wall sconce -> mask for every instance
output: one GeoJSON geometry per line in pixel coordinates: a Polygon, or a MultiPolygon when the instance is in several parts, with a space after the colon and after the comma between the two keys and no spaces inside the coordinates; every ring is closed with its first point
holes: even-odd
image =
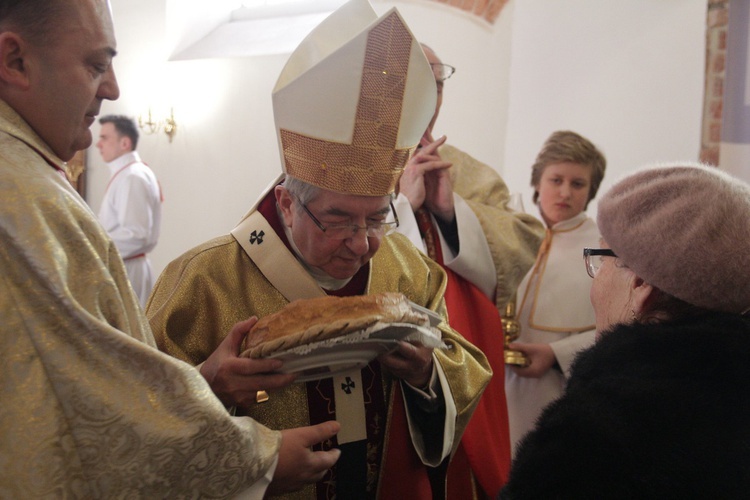
{"type": "Polygon", "coordinates": [[[173,137],[176,133],[177,125],[174,118],[173,108],[170,108],[170,116],[161,120],[153,120],[151,108],[149,107],[146,120],[145,121],[142,115],[138,115],[138,124],[139,128],[149,135],[159,131],[162,128],[167,135],[171,144],[173,137]]]}

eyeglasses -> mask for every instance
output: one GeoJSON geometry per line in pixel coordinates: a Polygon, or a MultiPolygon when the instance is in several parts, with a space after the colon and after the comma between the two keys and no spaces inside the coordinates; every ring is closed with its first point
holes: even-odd
{"type": "Polygon", "coordinates": [[[604,249],[584,248],[583,253],[586,270],[591,279],[595,277],[603,263],[602,257],[618,257],[611,249],[604,249]]]}
{"type": "Polygon", "coordinates": [[[440,63],[430,63],[437,82],[441,83],[451,77],[455,71],[455,67],[446,64],[440,63]]]}
{"type": "Polygon", "coordinates": [[[367,237],[375,237],[380,238],[393,232],[399,225],[399,221],[392,202],[390,202],[390,208],[395,220],[392,222],[373,222],[368,224],[364,227],[350,224],[332,224],[324,225],[307,207],[296,195],[293,195],[305,212],[315,224],[328,238],[342,240],[348,239],[353,237],[361,230],[365,231],[367,237]]]}

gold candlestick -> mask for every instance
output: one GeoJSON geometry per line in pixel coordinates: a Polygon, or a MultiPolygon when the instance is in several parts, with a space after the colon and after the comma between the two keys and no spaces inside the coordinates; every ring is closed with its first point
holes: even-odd
{"type": "Polygon", "coordinates": [[[506,305],[505,313],[502,319],[502,323],[504,332],[504,358],[506,364],[516,366],[529,366],[529,360],[525,354],[519,351],[511,350],[507,346],[519,337],[521,328],[519,323],[515,318],[515,297],[506,305]]]}

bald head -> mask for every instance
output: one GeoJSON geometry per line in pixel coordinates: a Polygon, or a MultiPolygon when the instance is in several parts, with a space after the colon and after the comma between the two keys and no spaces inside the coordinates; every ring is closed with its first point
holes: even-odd
{"type": "Polygon", "coordinates": [[[67,16],[71,11],[70,7],[75,1],[67,0],[0,0],[0,32],[12,31],[17,33],[29,41],[38,45],[53,43],[58,32],[57,27],[61,25],[60,21],[63,16],[67,16]]]}
{"type": "MultiPolygon", "coordinates": [[[[442,103],[444,82],[435,71],[436,71],[433,66],[433,73],[435,73],[435,77],[437,88],[437,95],[436,108],[432,118],[429,123],[426,131],[425,132],[425,136],[430,137],[432,136],[432,131],[439,114],[442,103]]],[[[428,61],[431,65],[436,64],[441,64],[442,62],[433,49],[421,42],[420,44],[428,61]]]]}
{"type": "Polygon", "coordinates": [[[90,127],[98,113],[103,99],[113,100],[119,97],[119,90],[111,63],[116,51],[113,25],[107,0],[0,0],[0,97],[15,110],[60,159],[66,161],[73,157],[76,151],[87,148],[92,142],[90,127]]]}

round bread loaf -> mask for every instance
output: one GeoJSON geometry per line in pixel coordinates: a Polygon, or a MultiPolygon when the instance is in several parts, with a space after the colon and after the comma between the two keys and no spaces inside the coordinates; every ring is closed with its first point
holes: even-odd
{"type": "Polygon", "coordinates": [[[277,312],[261,318],[250,331],[246,340],[246,351],[241,355],[257,358],[297,346],[341,336],[368,328],[378,322],[391,323],[407,323],[423,326],[429,326],[429,318],[425,314],[413,310],[409,302],[403,294],[387,292],[379,294],[348,297],[328,296],[310,299],[296,300],[277,312]]]}

